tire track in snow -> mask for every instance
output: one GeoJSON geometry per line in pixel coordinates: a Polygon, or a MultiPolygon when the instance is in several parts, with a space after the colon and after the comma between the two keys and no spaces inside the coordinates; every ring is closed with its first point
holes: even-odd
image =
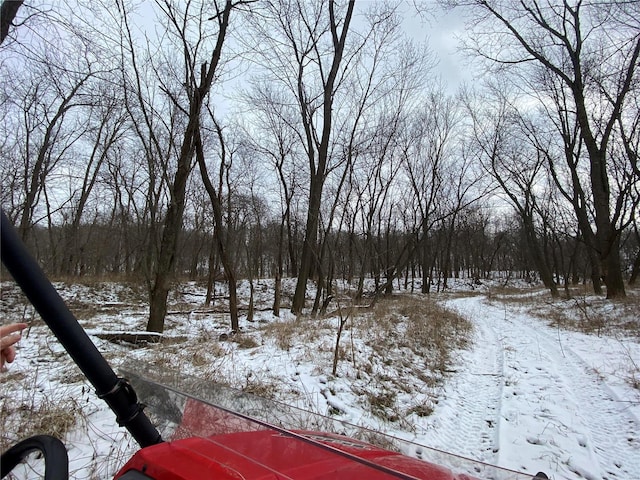
{"type": "Polygon", "coordinates": [[[455,366],[457,373],[452,376],[447,383],[443,398],[439,399],[428,434],[428,445],[448,450],[453,453],[491,464],[496,464],[499,442],[500,407],[502,394],[503,362],[503,351],[501,339],[498,332],[486,322],[475,323],[473,349],[461,352],[455,366]]]}
{"type": "MultiPolygon", "coordinates": [[[[529,338],[538,340],[539,358],[548,360],[552,365],[546,368],[555,374],[553,385],[538,385],[542,417],[554,406],[549,400],[564,400],[569,407],[575,401],[575,410],[566,409],[567,416],[563,418],[551,416],[559,430],[565,434],[561,437],[571,448],[571,441],[580,447],[569,455],[561,452],[553,452],[559,464],[558,472],[570,479],[572,474],[589,479],[627,479],[640,478],[640,442],[638,438],[639,422],[594,370],[568,345],[561,345],[551,329],[545,325],[538,325],[535,329],[530,325],[517,322],[518,314],[510,315],[521,331],[526,331],[529,338]],[[554,386],[561,389],[554,397],[554,386]]],[[[539,364],[536,368],[543,372],[545,367],[539,364]]],[[[536,442],[536,437],[527,440],[536,442]]]]}
{"type": "MultiPolygon", "coordinates": [[[[477,332],[473,353],[465,360],[477,362],[467,365],[464,373],[455,378],[453,388],[459,387],[459,395],[473,394],[472,389],[484,387],[470,377],[470,372],[478,371],[492,349],[502,351],[501,396],[493,407],[499,416],[496,425],[497,452],[496,463],[505,467],[532,472],[544,470],[556,480],[567,479],[610,480],[640,478],[640,443],[637,437],[640,424],[581,357],[566,344],[560,344],[550,328],[526,315],[510,312],[503,306],[480,301],[476,298],[462,298],[447,303],[473,322],[477,332]],[[460,382],[470,382],[471,386],[460,386],[460,382]]],[[[481,398],[476,408],[486,411],[491,395],[478,392],[474,399],[481,398]]],[[[477,419],[479,412],[469,412],[463,407],[459,415],[471,415],[471,422],[466,428],[478,428],[477,419]]],[[[441,422],[450,424],[445,429],[456,426],[445,414],[441,422]]],[[[487,362],[485,368],[495,368],[495,361],[487,362]]],[[[483,385],[493,393],[498,386],[483,385]]],[[[478,432],[473,432],[470,437],[478,439],[478,432]]],[[[487,462],[491,459],[475,456],[487,462]]]]}

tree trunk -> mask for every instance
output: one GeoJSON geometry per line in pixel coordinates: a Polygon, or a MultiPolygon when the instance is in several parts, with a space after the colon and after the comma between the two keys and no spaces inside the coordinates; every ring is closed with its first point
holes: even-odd
{"type": "MultiPolygon", "coordinates": [[[[579,80],[576,84],[571,84],[576,106],[577,120],[581,127],[581,134],[589,155],[590,167],[590,176],[595,216],[597,246],[600,257],[608,299],[621,298],[626,296],[620,261],[619,240],[620,233],[612,222],[610,207],[610,188],[607,167],[606,152],[610,131],[606,132],[598,145],[592,133],[586,106],[583,87],[579,80]]],[[[640,42],[639,41],[633,56],[633,62],[637,61],[640,42]]],[[[619,111],[613,118],[619,115],[619,111]]]]}
{"type": "Polygon", "coordinates": [[[523,227],[525,231],[525,236],[530,257],[539,273],[542,281],[546,288],[550,290],[551,295],[555,298],[559,296],[557,285],[553,278],[553,273],[539,243],[533,223],[533,219],[529,218],[526,214],[523,214],[523,227]]]}
{"type": "Polygon", "coordinates": [[[278,236],[277,254],[275,276],[273,311],[274,316],[279,317],[280,313],[281,298],[282,292],[282,278],[284,269],[283,266],[284,232],[285,218],[283,217],[280,224],[278,236]]]}
{"type": "Polygon", "coordinates": [[[614,232],[614,238],[607,244],[609,249],[603,261],[606,262],[606,271],[604,279],[604,282],[607,289],[607,299],[624,298],[626,295],[622,271],[620,256],[620,232],[614,232]]]}
{"type": "MultiPolygon", "coordinates": [[[[178,241],[182,226],[185,203],[185,197],[187,181],[191,170],[194,151],[192,140],[196,132],[200,105],[197,105],[197,112],[191,112],[193,116],[185,132],[183,140],[174,181],[171,190],[171,200],[168,207],[163,229],[159,255],[157,260],[153,284],[150,294],[150,314],[147,326],[147,331],[163,333],[164,321],[166,314],[166,303],[176,261],[176,253],[178,241]]],[[[195,104],[192,108],[196,108],[195,104]]]]}
{"type": "Polygon", "coordinates": [[[19,9],[23,2],[23,0],[3,0],[0,6],[0,44],[3,43],[9,32],[9,28],[12,24],[15,17],[19,9]]]}
{"type": "Polygon", "coordinates": [[[635,284],[640,273],[640,250],[636,255],[632,268],[632,271],[629,280],[629,285],[635,285],[635,284]]]}
{"type": "MultiPolygon", "coordinates": [[[[239,329],[238,307],[237,296],[237,282],[235,269],[229,254],[229,250],[225,245],[223,238],[223,225],[222,206],[219,195],[215,190],[210,180],[205,161],[201,138],[198,126],[198,131],[195,137],[195,144],[196,156],[203,182],[212,204],[214,215],[214,238],[225,273],[228,282],[229,294],[229,303],[231,330],[236,333],[239,329]]],[[[225,155],[224,140],[222,134],[222,130],[216,122],[216,127],[219,140],[222,146],[222,165],[225,161],[224,156],[225,155]]]]}
{"type": "Polygon", "coordinates": [[[214,297],[216,276],[218,269],[218,265],[217,258],[215,254],[216,247],[215,242],[211,242],[209,251],[208,264],[207,287],[205,299],[205,306],[209,306],[212,302],[214,297]]]}
{"type": "Polygon", "coordinates": [[[274,285],[274,295],[273,308],[272,306],[274,316],[279,317],[280,315],[281,296],[282,290],[282,282],[281,271],[277,270],[274,285]]]}
{"type": "Polygon", "coordinates": [[[318,220],[320,208],[322,191],[324,180],[324,172],[317,174],[312,174],[311,184],[310,199],[307,216],[305,235],[300,261],[300,266],[291,311],[295,314],[301,314],[305,305],[306,287],[310,275],[312,264],[316,255],[318,220]]]}

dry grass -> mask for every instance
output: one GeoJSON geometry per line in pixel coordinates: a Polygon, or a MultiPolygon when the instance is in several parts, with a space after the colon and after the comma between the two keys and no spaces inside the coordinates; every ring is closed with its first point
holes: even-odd
{"type": "Polygon", "coordinates": [[[350,432],[351,437],[382,448],[393,451],[399,451],[398,447],[395,443],[391,441],[389,437],[374,431],[365,429],[361,429],[354,432],[350,432]]]}
{"type": "Polygon", "coordinates": [[[275,399],[277,398],[277,394],[279,390],[278,386],[273,383],[261,381],[253,377],[247,377],[246,384],[242,388],[243,391],[258,396],[262,398],[275,399]]]}
{"type": "Polygon", "coordinates": [[[640,338],[640,305],[637,297],[611,301],[598,297],[580,297],[567,300],[559,304],[555,304],[549,310],[552,325],[597,335],[622,333],[629,336],[640,338]]]}
{"type": "Polygon", "coordinates": [[[327,356],[336,354],[341,363],[346,362],[340,375],[353,375],[355,381],[351,388],[363,401],[374,415],[391,422],[406,422],[405,418],[411,415],[426,416],[433,412],[433,403],[424,392],[436,388],[450,371],[452,351],[466,347],[472,326],[467,320],[440,306],[428,296],[398,295],[381,299],[371,306],[355,306],[343,305],[330,316],[320,317],[301,316],[295,320],[273,322],[260,327],[263,338],[272,338],[281,350],[290,351],[295,345],[316,344],[315,350],[309,353],[311,361],[316,361],[311,356],[327,356]],[[337,352],[335,351],[336,319],[339,313],[346,319],[337,352]],[[406,409],[407,398],[416,398],[407,411],[402,411],[401,404],[406,409]],[[316,343],[317,338],[327,338],[326,342],[316,343]]]}
{"type": "Polygon", "coordinates": [[[371,408],[371,412],[375,415],[391,422],[396,422],[399,418],[399,412],[397,412],[396,403],[397,393],[390,390],[384,390],[380,392],[367,392],[367,398],[371,408]]]}
{"type": "Polygon", "coordinates": [[[548,291],[544,288],[540,287],[540,288],[534,287],[527,289],[524,295],[522,287],[509,285],[503,285],[501,286],[493,286],[488,290],[487,295],[490,298],[497,296],[510,296],[512,301],[517,301],[521,299],[526,302],[533,295],[539,294],[542,292],[548,291]]]}
{"type": "MultiPolygon", "coordinates": [[[[79,281],[75,279],[67,282],[56,281],[55,285],[60,295],[76,318],[82,321],[89,321],[100,315],[104,316],[115,315],[121,312],[124,305],[142,305],[148,303],[148,297],[145,289],[140,285],[132,283],[114,283],[96,279],[84,278],[79,281]]],[[[12,282],[7,281],[1,283],[0,292],[0,305],[3,311],[11,314],[15,321],[27,321],[31,318],[40,319],[18,286],[12,282]],[[21,314],[23,318],[16,318],[21,314]]]]}
{"type": "MultiPolygon", "coordinates": [[[[427,296],[396,296],[379,300],[374,306],[356,307],[343,304],[342,317],[348,316],[337,356],[344,365],[341,375],[350,376],[354,380],[353,392],[358,393],[373,414],[388,421],[400,423],[407,429],[413,428],[407,418],[413,416],[429,416],[434,409],[428,390],[437,387],[447,373],[452,351],[465,345],[471,327],[466,321],[437,305],[427,296]]],[[[251,329],[228,337],[227,341],[220,341],[220,325],[225,323],[223,314],[219,322],[198,322],[196,316],[184,314],[198,308],[191,304],[173,302],[169,309],[180,311],[171,317],[177,333],[188,332],[187,338],[174,336],[147,347],[149,363],[172,370],[183,362],[198,371],[198,377],[205,381],[234,384],[246,392],[269,398],[282,397],[282,385],[266,373],[264,377],[247,375],[245,369],[234,367],[234,351],[259,347],[261,343],[272,340],[283,351],[293,351],[317,363],[318,372],[327,374],[327,360],[334,352],[337,315],[321,317],[301,316],[295,319],[252,324],[251,329]],[[293,347],[310,345],[307,350],[293,347]]],[[[4,438],[4,432],[16,432],[21,436],[46,433],[62,438],[83,415],[73,396],[60,393],[61,399],[50,397],[38,402],[28,399],[16,403],[15,408],[0,397],[4,444],[16,441],[15,436],[4,438]],[[32,414],[40,418],[39,422],[27,421],[32,414]],[[12,422],[25,426],[20,431],[12,422]]],[[[96,328],[111,321],[108,317],[117,314],[122,307],[134,310],[146,301],[145,292],[125,285],[121,288],[97,280],[85,283],[78,289],[62,289],[63,298],[67,293],[70,307],[85,325],[91,324],[96,328]]],[[[80,381],[82,375],[74,370],[58,380],[65,385],[80,381]]],[[[129,349],[123,347],[105,355],[114,360],[129,349]]],[[[27,391],[38,390],[36,385],[23,389],[27,391]]]]}
{"type": "Polygon", "coordinates": [[[260,344],[251,336],[247,334],[237,334],[232,336],[231,335],[231,340],[238,345],[238,348],[245,349],[257,348],[260,344]]]}
{"type": "Polygon", "coordinates": [[[625,344],[621,342],[621,345],[625,351],[626,357],[626,366],[627,372],[625,376],[625,380],[633,389],[638,390],[638,399],[640,399],[640,363],[635,359],[630,350],[625,344]]]}
{"type": "Polygon", "coordinates": [[[571,287],[569,298],[562,292],[562,297],[553,300],[550,295],[541,294],[537,295],[524,294],[516,292],[490,296],[491,301],[499,301],[509,306],[523,308],[528,314],[540,318],[555,327],[598,335],[613,335],[622,334],[626,336],[640,338],[640,291],[636,288],[628,288],[627,297],[622,299],[609,300],[602,296],[595,296],[583,286],[571,287]]]}
{"type": "Polygon", "coordinates": [[[354,313],[354,328],[357,336],[365,338],[374,355],[365,361],[358,359],[359,371],[375,379],[373,383],[354,387],[354,391],[369,404],[372,413],[388,421],[406,423],[405,428],[413,428],[405,419],[411,415],[428,416],[433,412],[433,401],[420,392],[434,388],[441,383],[450,370],[451,356],[456,349],[464,348],[467,344],[472,328],[469,322],[455,313],[440,306],[428,296],[395,296],[378,301],[371,310],[361,309],[354,313]],[[413,405],[406,411],[400,411],[398,395],[406,396],[415,398],[413,405]]]}
{"type": "Polygon", "coordinates": [[[300,318],[294,321],[285,320],[268,323],[261,327],[261,332],[264,337],[273,338],[280,349],[284,351],[289,351],[294,346],[298,336],[303,332],[308,321],[306,318],[300,318]]]}
{"type": "Polygon", "coordinates": [[[440,306],[433,302],[419,302],[414,298],[409,298],[400,312],[408,319],[406,334],[408,345],[416,354],[426,350],[437,354],[431,366],[440,371],[445,371],[449,366],[451,349],[464,348],[467,344],[467,340],[472,327],[468,321],[457,314],[440,306]]]}
{"type": "MultiPolygon", "coordinates": [[[[66,433],[76,426],[78,420],[84,418],[80,407],[76,398],[67,392],[40,392],[36,398],[37,384],[22,391],[26,394],[21,398],[16,398],[16,394],[6,393],[0,398],[0,423],[3,427],[0,436],[0,450],[4,451],[18,440],[40,434],[45,434],[60,438],[65,438],[66,433]]],[[[20,375],[5,374],[2,382],[8,384],[23,380],[20,375]]]]}
{"type": "Polygon", "coordinates": [[[420,417],[425,417],[429,416],[433,413],[434,409],[429,405],[424,404],[420,404],[411,408],[407,413],[412,414],[414,414],[420,417]]]}
{"type": "Polygon", "coordinates": [[[423,358],[428,369],[443,372],[447,371],[452,350],[466,347],[472,326],[468,321],[454,312],[447,310],[428,297],[418,296],[398,296],[388,299],[384,299],[376,304],[371,315],[362,315],[360,328],[372,332],[375,338],[372,346],[387,358],[385,350],[389,351],[399,348],[409,348],[416,355],[423,358]]]}

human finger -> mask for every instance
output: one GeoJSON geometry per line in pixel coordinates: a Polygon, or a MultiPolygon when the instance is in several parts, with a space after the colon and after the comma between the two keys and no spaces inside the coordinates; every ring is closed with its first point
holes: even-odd
{"type": "Polygon", "coordinates": [[[4,350],[18,342],[21,338],[21,334],[19,333],[12,333],[12,334],[0,337],[0,350],[4,351],[4,350]]]}
{"type": "Polygon", "coordinates": [[[7,370],[5,366],[5,362],[8,363],[12,363],[15,358],[15,347],[7,347],[7,348],[0,350],[0,372],[6,372],[7,370]]]}
{"type": "Polygon", "coordinates": [[[13,333],[18,332],[26,328],[27,328],[28,324],[24,323],[20,322],[22,323],[15,323],[7,325],[1,326],[0,327],[0,337],[4,337],[8,335],[13,333]]]}
{"type": "Polygon", "coordinates": [[[11,346],[2,350],[1,355],[2,359],[2,363],[11,363],[15,360],[16,354],[16,352],[15,347],[11,346]]]}

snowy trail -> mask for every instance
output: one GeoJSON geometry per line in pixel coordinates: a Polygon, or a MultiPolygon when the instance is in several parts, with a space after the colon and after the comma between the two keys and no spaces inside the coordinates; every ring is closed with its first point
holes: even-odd
{"type": "Polygon", "coordinates": [[[504,305],[494,304],[472,297],[453,300],[447,304],[469,319],[475,326],[474,347],[462,354],[458,370],[448,385],[443,399],[434,413],[434,431],[429,433],[429,442],[436,447],[447,447],[456,453],[524,472],[546,471],[554,480],[587,480],[640,479],[640,422],[628,407],[577,352],[552,329],[526,315],[505,309],[504,305]]]}
{"type": "Polygon", "coordinates": [[[504,370],[504,351],[501,338],[496,330],[487,322],[474,323],[476,335],[476,344],[473,350],[464,354],[457,372],[449,381],[444,399],[439,402],[441,406],[436,412],[433,431],[429,431],[429,443],[437,448],[450,450],[453,445],[459,449],[452,452],[491,464],[498,464],[497,457],[499,450],[499,427],[504,370]]]}

